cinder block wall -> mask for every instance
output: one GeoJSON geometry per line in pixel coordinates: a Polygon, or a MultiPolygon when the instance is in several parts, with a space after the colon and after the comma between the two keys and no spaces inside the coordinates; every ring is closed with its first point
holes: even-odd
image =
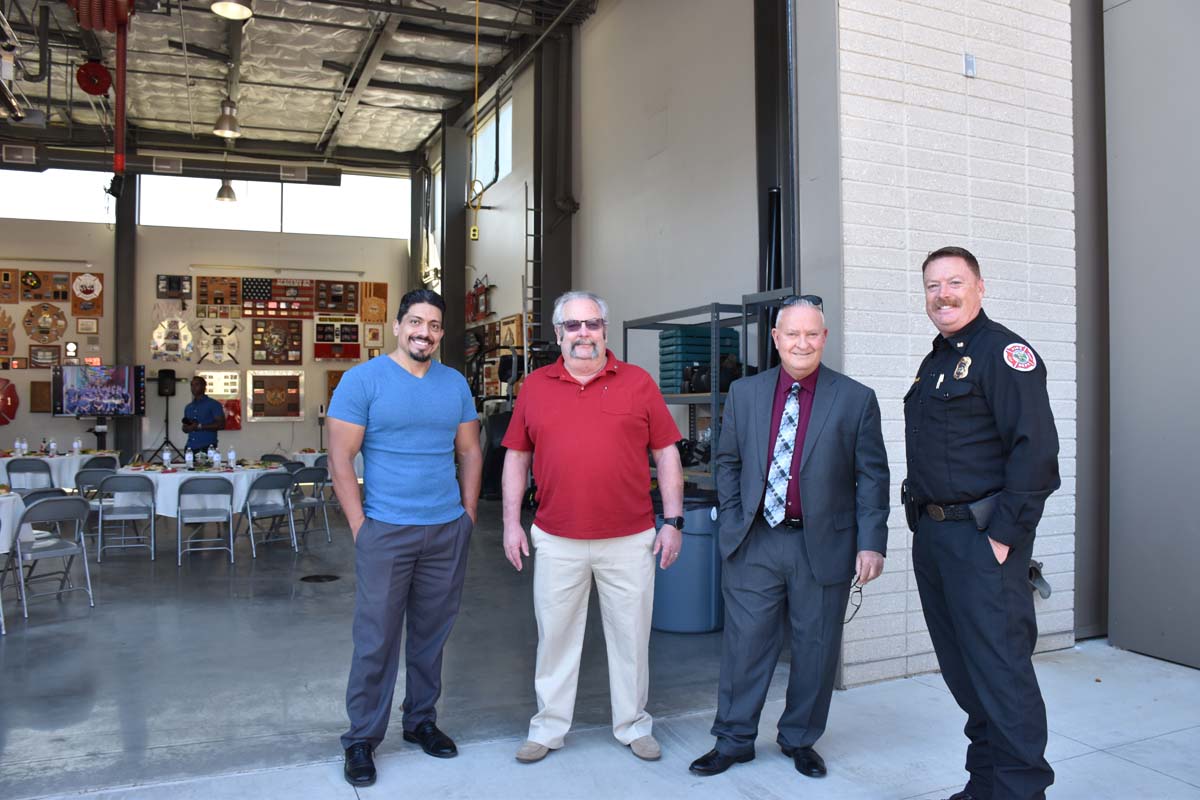
{"type": "Polygon", "coordinates": [[[894,480],[887,572],[866,590],[862,611],[845,630],[844,681],[848,685],[927,671],[937,667],[925,626],[909,557],[911,542],[899,504],[899,483],[905,472],[902,399],[935,333],[924,313],[919,267],[926,253],[945,244],[965,245],[979,256],[986,284],[985,308],[991,316],[1026,337],[1046,361],[1061,446],[1062,488],[1048,501],[1035,552],[1055,592],[1048,601],[1037,600],[1041,651],[1073,645],[1075,514],[1076,325],[1070,13],[1068,0],[839,0],[840,99],[846,372],[877,389],[894,480]],[[975,56],[976,77],[964,75],[964,54],[975,56]]]}

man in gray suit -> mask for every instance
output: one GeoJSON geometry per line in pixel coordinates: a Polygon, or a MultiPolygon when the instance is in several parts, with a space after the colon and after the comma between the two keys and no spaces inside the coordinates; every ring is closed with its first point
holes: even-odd
{"type": "Polygon", "coordinates": [[[779,723],[778,743],[804,776],[824,777],[827,767],[812,746],[825,730],[839,653],[844,615],[853,580],[865,585],[883,571],[889,509],[889,474],[878,405],[874,391],[820,363],[828,335],[819,298],[809,295],[786,300],[771,334],[783,365],[733,383],[725,404],[714,475],[720,504],[719,543],[723,559],[723,591],[726,609],[717,715],[711,732],[717,737],[715,748],[691,764],[692,773],[711,776],[753,759],[759,719],[784,638],[784,625],[790,626],[791,662],[785,709],[779,723]]]}

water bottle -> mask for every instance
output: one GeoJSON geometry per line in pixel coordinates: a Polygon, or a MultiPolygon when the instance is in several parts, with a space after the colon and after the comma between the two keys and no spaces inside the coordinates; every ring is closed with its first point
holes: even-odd
{"type": "Polygon", "coordinates": [[[190,448],[185,451],[185,465],[188,470],[192,470],[194,467],[194,456],[193,452],[190,448]]]}
{"type": "Polygon", "coordinates": [[[219,451],[214,448],[213,452],[212,463],[215,468],[221,468],[221,455],[219,451]]]}
{"type": "Polygon", "coordinates": [[[57,444],[55,439],[51,438],[49,441],[48,450],[48,454],[51,456],[55,456],[57,453],[57,444]]]}
{"type": "Polygon", "coordinates": [[[165,469],[169,469],[171,464],[171,458],[172,458],[170,450],[164,450],[162,454],[162,461],[165,469]]]}
{"type": "Polygon", "coordinates": [[[82,441],[81,437],[76,436],[72,443],[72,449],[74,455],[79,455],[82,449],[82,441]]]}
{"type": "Polygon", "coordinates": [[[227,452],[227,459],[228,463],[231,468],[235,467],[237,462],[236,459],[236,452],[233,446],[231,444],[227,452]]]}
{"type": "Polygon", "coordinates": [[[24,438],[18,439],[18,455],[25,455],[27,452],[27,442],[24,438]]]}

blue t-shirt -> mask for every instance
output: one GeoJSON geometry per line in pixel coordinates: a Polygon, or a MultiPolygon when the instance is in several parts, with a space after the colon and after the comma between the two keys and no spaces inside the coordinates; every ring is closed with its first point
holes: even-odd
{"type": "MultiPolygon", "coordinates": [[[[200,399],[191,401],[184,409],[184,417],[195,421],[200,424],[211,424],[224,417],[224,410],[222,404],[213,398],[203,395],[200,399]]],[[[185,448],[195,451],[204,451],[211,445],[216,446],[218,439],[218,432],[211,430],[193,430],[188,436],[185,448]]]]}
{"type": "Polygon", "coordinates": [[[369,518],[394,525],[439,525],[458,519],[464,512],[456,476],[454,441],[460,424],[478,419],[467,381],[458,371],[434,361],[425,376],[418,379],[385,354],[348,370],[340,380],[331,401],[327,416],[365,427],[362,446],[365,495],[364,512],[369,518]]]}

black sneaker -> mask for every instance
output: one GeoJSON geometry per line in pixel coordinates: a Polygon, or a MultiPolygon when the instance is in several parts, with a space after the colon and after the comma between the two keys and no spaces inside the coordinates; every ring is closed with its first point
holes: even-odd
{"type": "Polygon", "coordinates": [[[345,750],[344,775],[347,782],[353,786],[360,787],[365,787],[373,785],[376,779],[376,770],[373,759],[373,749],[367,742],[357,742],[345,750]]]}

